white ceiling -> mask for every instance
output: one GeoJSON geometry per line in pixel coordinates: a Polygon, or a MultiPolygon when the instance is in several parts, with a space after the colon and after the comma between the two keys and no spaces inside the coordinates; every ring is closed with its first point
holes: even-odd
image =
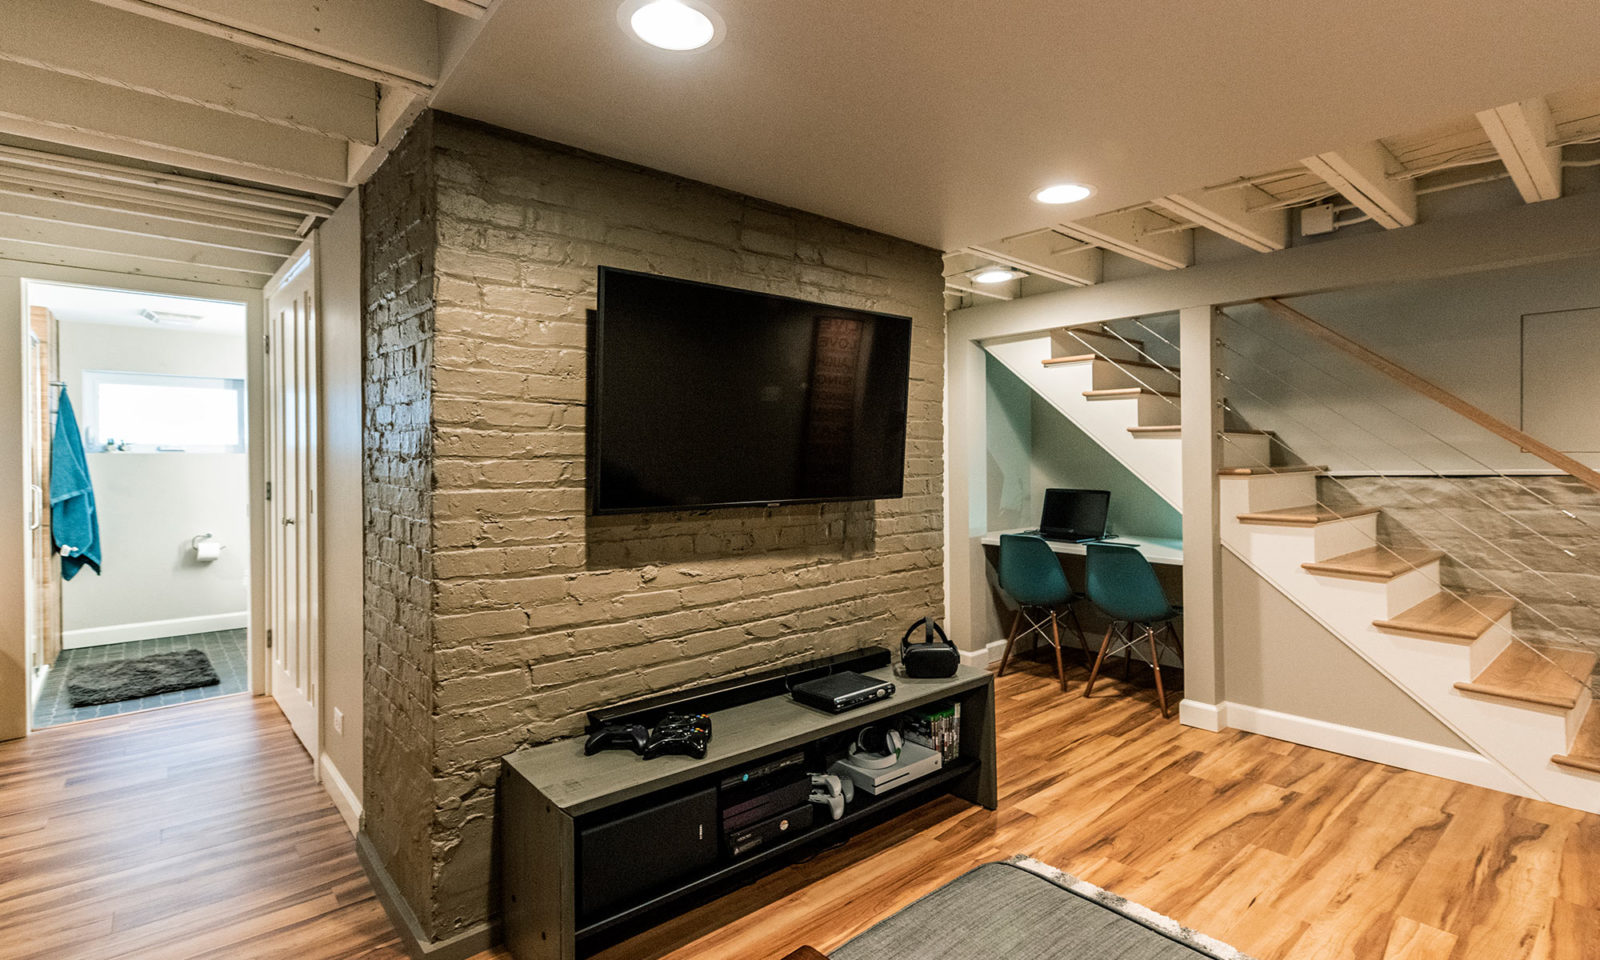
{"type": "Polygon", "coordinates": [[[132,326],[153,329],[244,336],[247,308],[241,303],[157,295],[131,291],[38,282],[30,282],[27,291],[28,305],[48,308],[62,323],[88,323],[132,326]],[[158,320],[143,315],[146,310],[158,320]]]}
{"type": "Polygon", "coordinates": [[[857,0],[709,0],[727,22],[726,40],[701,54],[652,51],[621,32],[613,0],[503,0],[433,100],[438,108],[848,221],[947,250],[1047,226],[1068,209],[1075,219],[1274,166],[1595,79],[1600,6],[1589,0],[1551,0],[1526,17],[1511,6],[1438,0],[1325,2],[1264,0],[1180,4],[1165,0],[993,0],[984,4],[929,0],[864,3],[857,0]],[[1042,208],[1028,198],[1035,188],[1060,179],[1092,183],[1100,193],[1072,208],[1042,208]]]}

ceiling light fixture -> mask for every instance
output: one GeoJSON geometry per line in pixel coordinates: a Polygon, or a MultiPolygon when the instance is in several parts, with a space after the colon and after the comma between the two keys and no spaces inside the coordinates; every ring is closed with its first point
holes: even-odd
{"type": "Polygon", "coordinates": [[[1001,267],[985,268],[971,277],[974,282],[982,284],[997,284],[1020,278],[1025,275],[1019,271],[1001,267]]]}
{"type": "Polygon", "coordinates": [[[701,50],[720,40],[723,30],[721,18],[714,11],[695,0],[627,0],[619,10],[619,22],[636,37],[656,48],[677,52],[701,50]]]}
{"type": "Polygon", "coordinates": [[[1085,199],[1094,194],[1094,188],[1086,185],[1075,183],[1062,183],[1049,186],[1039,190],[1033,194],[1033,199],[1041,203],[1054,205],[1074,203],[1085,199]]]}

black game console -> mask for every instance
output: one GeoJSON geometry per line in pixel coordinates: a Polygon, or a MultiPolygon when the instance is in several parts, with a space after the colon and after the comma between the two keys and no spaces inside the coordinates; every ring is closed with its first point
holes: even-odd
{"type": "Polygon", "coordinates": [[[838,713],[891,697],[895,691],[895,683],[875,679],[853,671],[840,671],[823,677],[797,684],[791,688],[791,694],[796,702],[832,713],[838,713]]]}
{"type": "Polygon", "coordinates": [[[782,839],[809,829],[813,821],[813,809],[809,801],[803,800],[801,805],[727,833],[725,839],[729,853],[735,857],[745,856],[782,839]]]}

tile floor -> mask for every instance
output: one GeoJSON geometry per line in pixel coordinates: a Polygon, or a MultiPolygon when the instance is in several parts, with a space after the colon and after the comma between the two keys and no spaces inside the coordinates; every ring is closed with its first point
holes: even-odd
{"type": "Polygon", "coordinates": [[[33,724],[34,729],[68,722],[107,716],[247,691],[247,654],[246,629],[237,629],[64,650],[47,676],[34,709],[33,724]],[[190,649],[199,649],[206,653],[221,680],[220,684],[106,704],[73,708],[66,692],[66,678],[73,664],[134,658],[154,653],[190,649]]]}

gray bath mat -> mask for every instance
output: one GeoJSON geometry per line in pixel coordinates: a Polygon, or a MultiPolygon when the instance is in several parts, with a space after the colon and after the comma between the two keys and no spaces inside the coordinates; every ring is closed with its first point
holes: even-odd
{"type": "Polygon", "coordinates": [[[72,706],[77,707],[124,701],[169,692],[217,684],[221,682],[206,654],[196,648],[182,651],[159,653],[128,660],[89,663],[73,667],[67,677],[66,688],[72,706]]]}

